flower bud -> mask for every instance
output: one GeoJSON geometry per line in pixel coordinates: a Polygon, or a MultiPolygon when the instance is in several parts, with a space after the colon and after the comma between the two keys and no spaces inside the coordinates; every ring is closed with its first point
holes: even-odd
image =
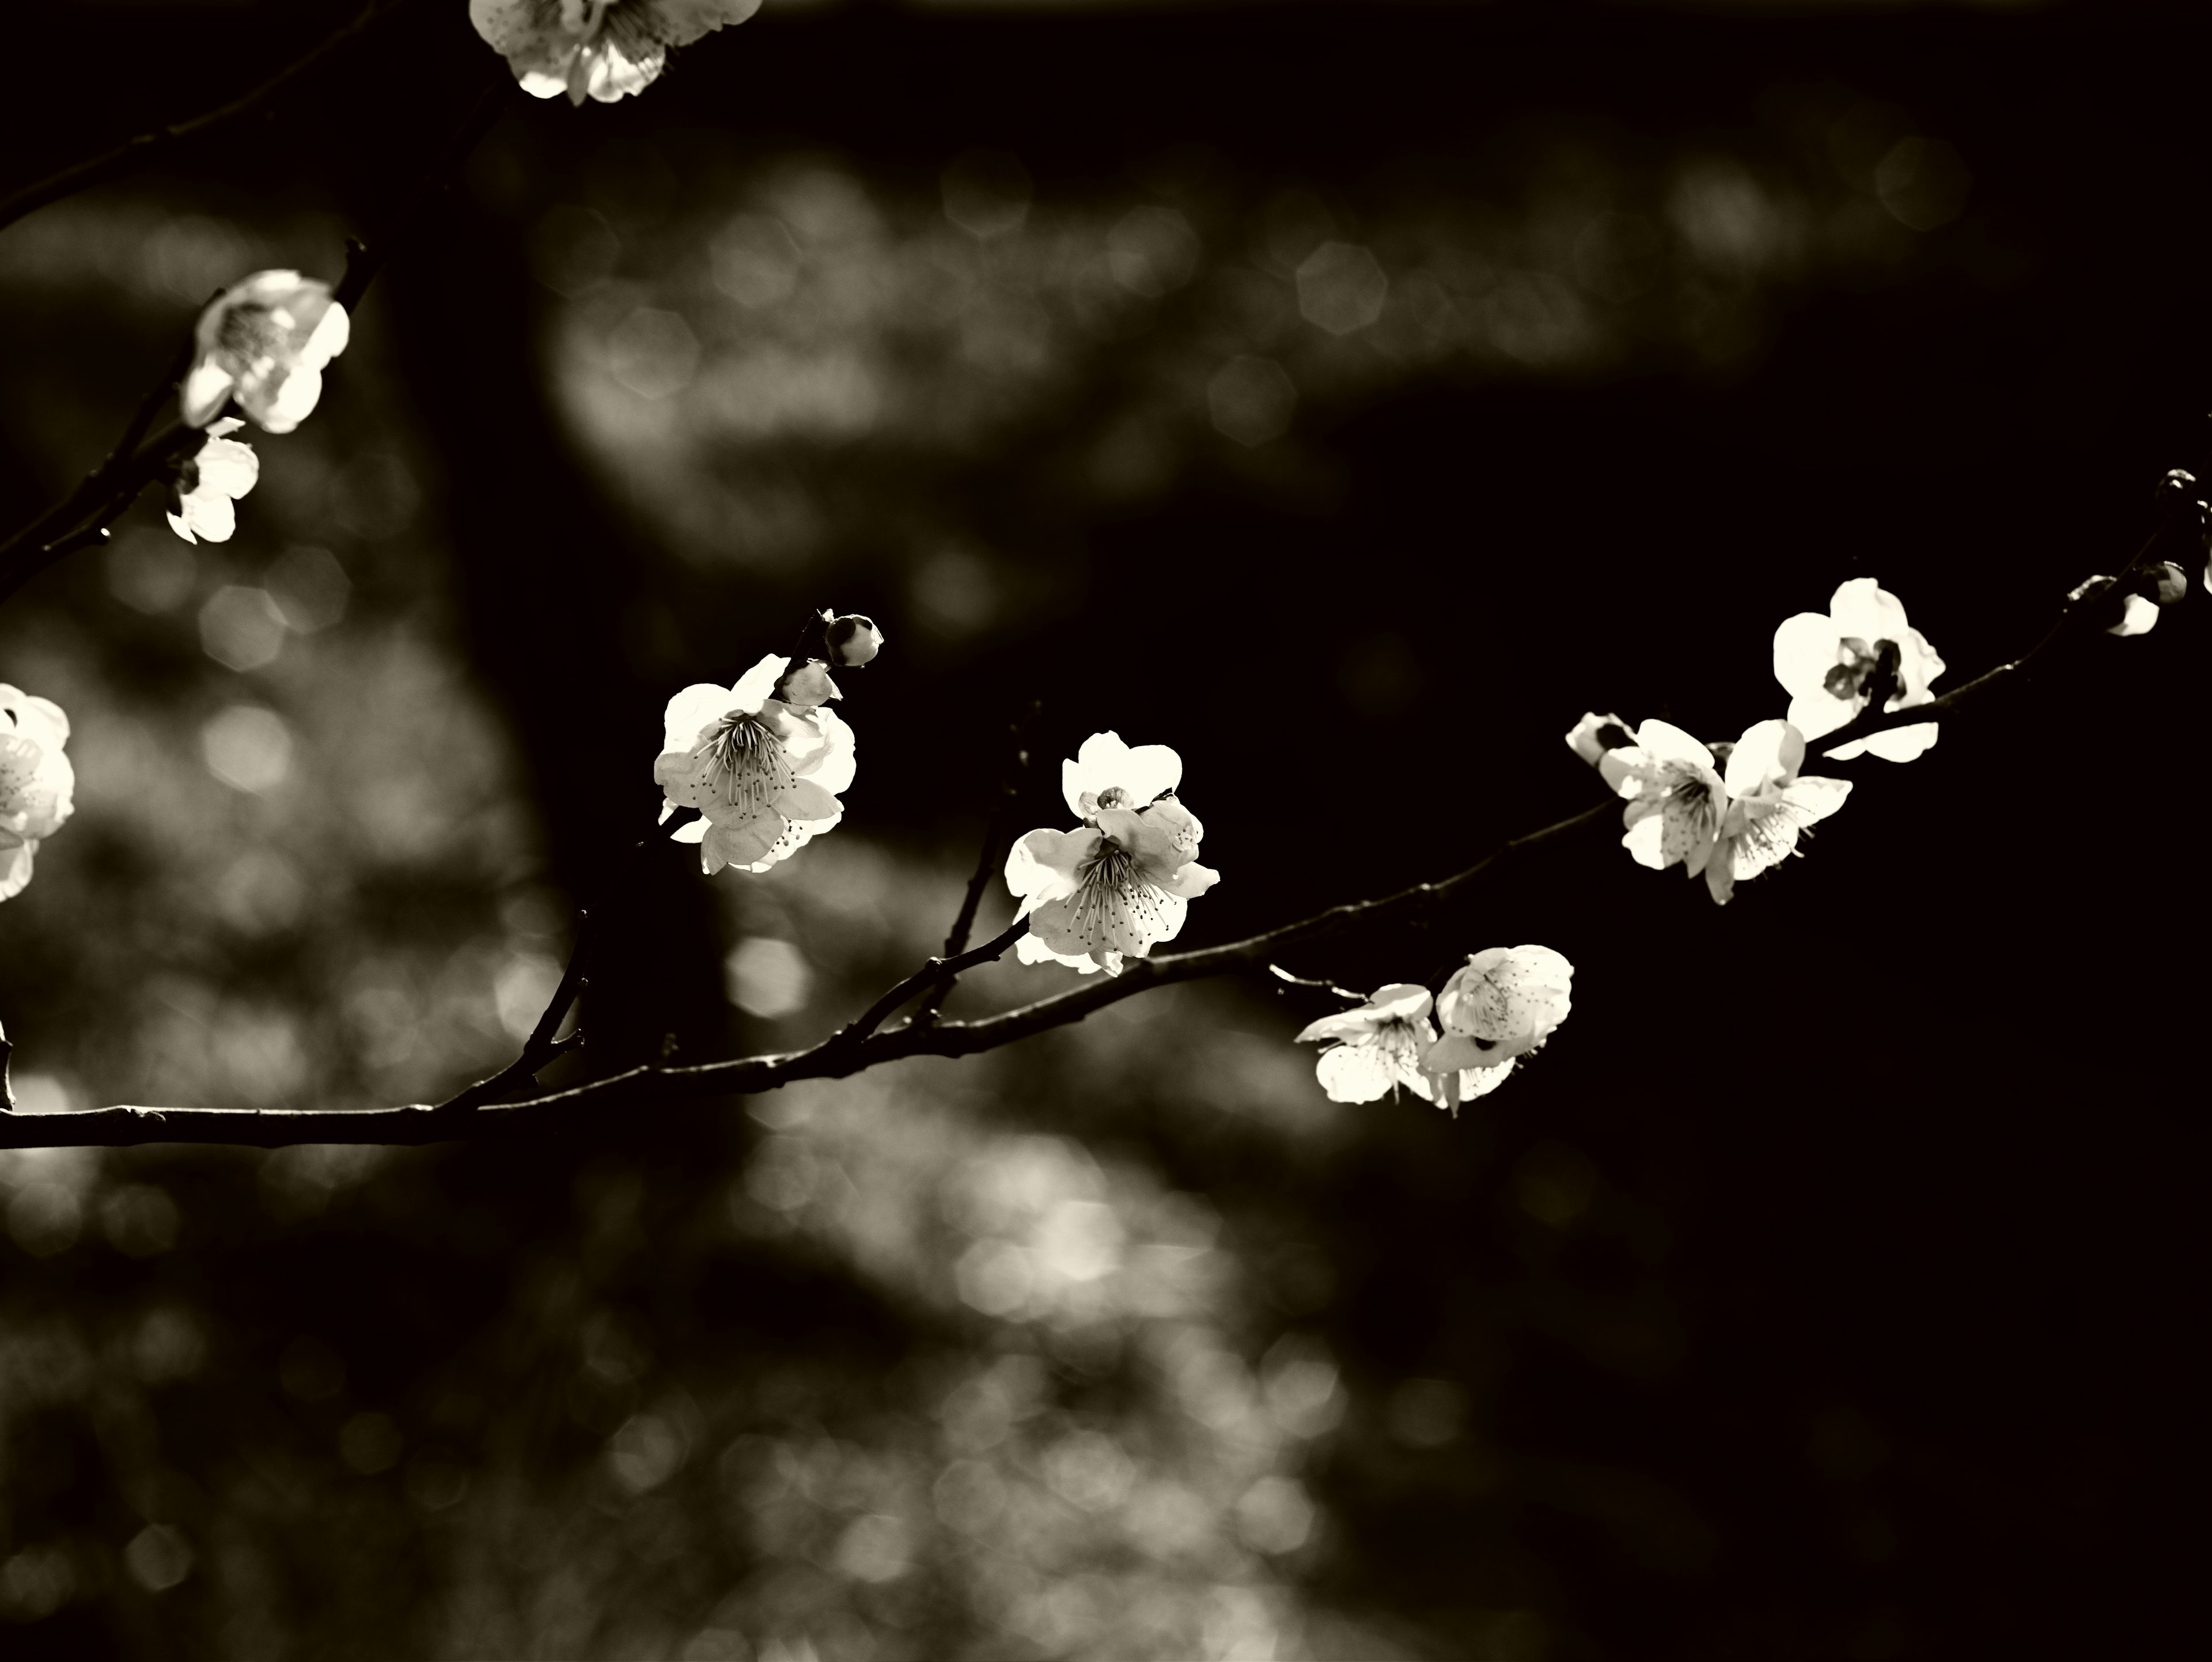
{"type": "Polygon", "coordinates": [[[2146,597],[2162,606],[2178,603],[2186,594],[2186,576],[2181,568],[2172,561],[2166,561],[2149,569],[2145,587],[2146,597]]]}
{"type": "Polygon", "coordinates": [[[864,667],[876,657],[884,643],[884,636],[869,618],[860,614],[848,614],[828,618],[824,636],[830,664],[844,667],[864,667]]]}
{"type": "Polygon", "coordinates": [[[842,697],[823,661],[810,659],[787,671],[777,682],[773,697],[796,708],[811,709],[842,697]]]}
{"type": "Polygon", "coordinates": [[[1626,723],[1617,715],[1601,715],[1591,711],[1586,714],[1565,737],[1565,741],[1585,764],[1595,766],[1607,750],[1631,746],[1634,742],[1626,723]]]}

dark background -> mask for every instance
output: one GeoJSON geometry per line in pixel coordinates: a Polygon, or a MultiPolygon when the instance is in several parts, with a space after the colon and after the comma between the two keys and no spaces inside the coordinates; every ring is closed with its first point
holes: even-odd
{"type": "MultiPolygon", "coordinates": [[[[863,764],[840,830],[762,882],[650,861],[586,1017],[592,1065],[809,1043],[932,948],[957,896],[1021,703],[1044,700],[1030,824],[1059,824],[1054,762],[1094,729],[1177,746],[1222,886],[1190,912],[1195,945],[1447,872],[1592,800],[1557,736],[1586,708],[1729,737],[1782,707],[1766,667],[1772,626],[1863,574],[1897,592],[1961,681],[2038,639],[2065,590],[2148,533],[2155,478],[2207,458],[2200,18],[2184,8],[1698,12],[1579,5],[933,15],[855,5],[768,16],[699,46],[642,98],[578,112],[520,99],[368,301],[315,418],[264,456],[235,542],[185,558],[147,500],[111,552],[52,573],[0,613],[0,675],[71,709],[82,807],[0,922],[0,1013],[43,1104],[422,1100],[495,1065],[610,859],[649,819],[659,704],[685,681],[733,679],[815,603],[871,612],[892,645],[848,691],[863,764]],[[310,543],[343,565],[350,609],[260,661],[224,634],[246,589],[277,597],[310,543]],[[1326,240],[1375,252],[1390,307],[1342,337],[1300,320],[1297,269],[1326,240]],[[946,222],[941,178],[979,147],[1027,169],[1029,218],[983,240],[946,222]],[[295,734],[285,779],[251,791],[209,776],[209,724],[250,706],[295,734]],[[1226,365],[1277,362],[1298,392],[1286,430],[1248,447],[1209,419],[1226,365]],[[1929,210],[1880,168],[1912,136],[1952,146],[1972,184],[1929,210]],[[808,966],[781,1001],[723,960],[766,940],[808,966]]],[[[1328,1107],[1288,1036],[1327,1005],[1254,987],[1183,988],[1003,1054],[513,1143],[374,1157],[161,1151],[15,1156],[4,1260],[7,1647],[50,1655],[1231,1656],[1759,1659],[2170,1654],[2188,1643],[2206,1464],[2199,1354],[2202,593],[2143,640],[2095,639],[1905,766],[1856,761],[1849,809],[1725,910],[1587,832],[1533,855],[1419,935],[1352,941],[1289,966],[1356,986],[1429,976],[1480,946],[1541,940],[1576,962],[1576,1014],[1535,1064],[1455,1121],[1412,1102],[1328,1107]],[[1166,1302],[1132,1290],[1142,1263],[1213,1265],[1166,1302]],[[1006,1497],[982,1525],[952,1498],[982,1470],[1006,1497]],[[1036,1269],[1029,1304],[990,1290],[1009,1251],[1036,1269]],[[981,1399],[1016,1403],[997,1441],[963,1428],[981,1399]]],[[[0,230],[6,516],[25,518],[99,456],[209,288],[263,264],[336,274],[342,233],[378,233],[494,64],[452,7],[424,6],[263,128],[0,230]]],[[[19,61],[55,66],[52,92],[5,115],[9,181],[251,85],[346,7],[42,8],[19,61]]],[[[1003,965],[960,999],[1003,1006],[1069,980],[1003,965]]]]}

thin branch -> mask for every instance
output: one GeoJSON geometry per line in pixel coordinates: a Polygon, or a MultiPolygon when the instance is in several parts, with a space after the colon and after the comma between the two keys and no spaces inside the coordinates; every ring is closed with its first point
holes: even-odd
{"type": "MultiPolygon", "coordinates": [[[[1042,709],[1042,701],[1031,698],[1024,713],[1011,726],[1012,755],[997,800],[988,818],[978,860],[940,956],[945,961],[957,959],[965,950],[984,892],[999,869],[1024,779],[1031,759],[1027,737],[1042,709]]],[[[942,968],[932,994],[913,1019],[915,1025],[926,1026],[935,1021],[958,971],[942,968]]]]}
{"type": "Polygon", "coordinates": [[[515,1061],[496,1074],[461,1092],[440,1105],[441,1109],[459,1111],[480,1107],[527,1091],[535,1085],[537,1075],[556,1059],[584,1044],[581,1028],[560,1040],[555,1037],[568,1012],[589,985],[586,972],[592,938],[590,911],[580,913],[576,937],[560,981],[515,1061]]]}
{"type": "MultiPolygon", "coordinates": [[[[942,988],[963,971],[983,962],[995,960],[1028,933],[1028,919],[1018,918],[1003,932],[982,946],[950,957],[937,957],[928,959],[922,968],[884,994],[868,1009],[827,1043],[851,1046],[868,1038],[893,1012],[926,989],[942,988]]],[[[919,1013],[910,1026],[927,1027],[930,1024],[919,1013]]]]}
{"type": "MultiPolygon", "coordinates": [[[[35,575],[73,551],[101,539],[88,534],[111,527],[146,488],[206,441],[204,429],[176,423],[147,441],[143,435],[191,366],[191,347],[189,339],[178,363],[146,394],[116,447],[69,496],[0,545],[0,601],[4,601],[35,575]]],[[[370,283],[391,258],[418,229],[430,204],[502,112],[516,84],[500,59],[495,78],[488,83],[385,235],[371,245],[349,239],[346,270],[333,292],[336,301],[351,310],[357,308],[370,283]]]]}
{"type": "Polygon", "coordinates": [[[198,142],[216,136],[257,116],[291,84],[343,55],[391,17],[407,9],[415,0],[388,0],[387,4],[368,4],[356,18],[306,54],[235,100],[190,119],[141,133],[123,143],[16,190],[0,202],[0,228],[42,207],[85,189],[124,176],[198,142]]]}
{"type": "Polygon", "coordinates": [[[2175,525],[2195,486],[2186,475],[2167,474],[2159,492],[2165,508],[2158,526],[2114,575],[2112,583],[2070,599],[2043,636],[2025,654],[1925,703],[1882,711],[1875,701],[1848,723],[1808,742],[1808,749],[1830,756],[1836,749],[1882,731],[1933,721],[1954,711],[1993,688],[2015,679],[2026,679],[2029,665],[2063,636],[2079,628],[2084,618],[2093,615],[2099,601],[2137,569],[2175,525]]]}
{"type": "MultiPolygon", "coordinates": [[[[908,1025],[884,1033],[872,1026],[951,965],[936,959],[893,989],[848,1027],[805,1050],[677,1068],[646,1065],[540,1097],[478,1106],[454,1103],[365,1111],[230,1110],[123,1106],[46,1116],[0,1115],[0,1147],[125,1146],[172,1142],[276,1148],[301,1143],[409,1146],[605,1122],[609,1105],[654,1106],[702,1098],[757,1093],[805,1079],[844,1077],[881,1064],[919,1056],[961,1056],[993,1050],[1066,1024],[1150,989],[1266,965],[1285,950],[1386,922],[1404,922],[1432,914],[1522,851],[1609,816],[1620,805],[1610,799],[1572,817],[1504,843],[1482,861],[1443,880],[1418,885],[1386,898],[1343,904],[1246,940],[1191,952],[1129,961],[1121,977],[1098,976],[1066,992],[976,1020],[908,1025]]],[[[961,956],[975,963],[1003,953],[1026,928],[1025,922],[961,956]]]]}

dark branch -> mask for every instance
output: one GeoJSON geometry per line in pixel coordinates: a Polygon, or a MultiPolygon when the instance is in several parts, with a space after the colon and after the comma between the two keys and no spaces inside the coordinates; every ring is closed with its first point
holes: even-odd
{"type": "MultiPolygon", "coordinates": [[[[1823,755],[1874,734],[1935,720],[1956,710],[1995,687],[2027,678],[2029,665],[2063,636],[2080,631],[2084,619],[2094,616],[2110,584],[2071,597],[2045,635],[2025,654],[1923,703],[1887,710],[1879,708],[1887,699],[1875,699],[1849,723],[1808,742],[1808,749],[1823,755]]],[[[2195,485],[2185,474],[2168,473],[2159,492],[2163,511],[2159,525],[2113,576],[2118,583],[2136,570],[2177,523],[2195,485]]]]}
{"type": "MultiPolygon", "coordinates": [[[[1249,939],[1211,948],[1129,962],[1121,977],[1099,976],[1069,991],[984,1019],[872,1031],[892,1009],[955,964],[936,959],[893,989],[848,1027],[805,1050],[677,1068],[647,1065],[538,1098],[470,1106],[463,1098],[444,1105],[349,1111],[118,1107],[52,1116],[0,1115],[0,1147],[119,1146],[180,1142],[273,1148],[301,1143],[414,1145],[605,1122],[605,1111],[766,1092],[803,1079],[844,1077],[884,1063],[920,1056],[961,1056],[993,1050],[1069,1023],[1152,988],[1265,965],[1281,952],[1382,923],[1404,922],[1433,913],[1522,850],[1609,816],[1619,806],[1609,800],[1563,821],[1506,842],[1485,859],[1448,879],[1412,887],[1384,898],[1346,904],[1249,939]]],[[[957,969],[1002,954],[1027,928],[1024,922],[963,956],[957,969]]]]}
{"type": "Polygon", "coordinates": [[[147,131],[22,187],[0,200],[0,228],[42,207],[81,191],[130,174],[191,145],[238,126],[258,115],[293,83],[339,58],[388,19],[409,7],[415,0],[387,0],[387,4],[369,4],[352,21],[306,54],[238,99],[191,119],[147,131]]]}
{"type": "MultiPolygon", "coordinates": [[[[941,959],[952,961],[963,952],[975,923],[982,895],[998,870],[1011,830],[1011,823],[1030,758],[1027,738],[1042,709],[1042,702],[1032,698],[1023,715],[1011,726],[1012,754],[998,798],[988,818],[976,868],[971,875],[961,906],[948,933],[941,959]]],[[[958,971],[941,967],[929,997],[913,1019],[916,1025],[926,1026],[936,1020],[941,1006],[958,971]]]]}

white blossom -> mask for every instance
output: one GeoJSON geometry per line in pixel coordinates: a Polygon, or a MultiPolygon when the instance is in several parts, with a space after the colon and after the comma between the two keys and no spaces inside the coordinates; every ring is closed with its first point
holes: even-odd
{"type": "MultiPolygon", "coordinates": [[[[1448,980],[1437,999],[1437,1014],[1444,1035],[1425,1054],[1423,1068],[1433,1075],[1469,1069],[1495,1070],[1543,1044],[1570,1014],[1572,966],[1561,953],[1540,945],[1526,944],[1512,947],[1493,947],[1476,953],[1448,980]]],[[[1468,1094],[1480,1094],[1502,1081],[1502,1074],[1468,1094]]]]}
{"type": "MultiPolygon", "coordinates": [[[[1811,742],[1844,725],[1864,709],[1870,697],[1866,687],[1886,644],[1896,644],[1900,692],[1886,700],[1885,712],[1930,702],[1929,685],[1944,673],[1945,664],[1921,633],[1909,626],[1902,603],[1870,577],[1849,580],[1834,591],[1829,614],[1799,613],[1783,622],[1773,641],[1773,672],[1791,698],[1786,718],[1811,742]]],[[[1899,763],[1917,758],[1936,741],[1940,725],[1931,722],[1893,728],[1845,745],[1832,752],[1833,760],[1848,760],[1867,752],[1899,763]]]]}
{"type": "MultiPolygon", "coordinates": [[[[688,686],[671,699],[666,709],[664,750],[654,764],[654,779],[664,788],[663,823],[680,807],[696,807],[703,817],[677,829],[673,839],[700,845],[702,869],[710,875],[727,866],[763,872],[839,822],[843,810],[837,794],[851,785],[856,768],[853,729],[833,710],[774,696],[790,665],[787,658],[769,654],[729,689],[703,683],[688,686]]],[[[818,678],[829,697],[838,696],[825,675],[818,678]]]]}
{"type": "Polygon", "coordinates": [[[1596,764],[1605,782],[1630,802],[1624,813],[1624,845],[1641,865],[1661,870],[1680,861],[1692,877],[1703,874],[1716,846],[1725,795],[1711,752],[1684,730],[1654,718],[1633,730],[1634,744],[1603,751],[1596,764]]]}
{"type": "Polygon", "coordinates": [[[1796,852],[1800,835],[1841,807],[1851,788],[1850,782],[1820,776],[1798,777],[1807,749],[1803,737],[1788,721],[1769,720],[1748,728],[1728,755],[1724,783],[1729,798],[1714,855],[1705,870],[1714,902],[1724,904],[1731,898],[1735,881],[1760,874],[1796,852]]]}
{"type": "Polygon", "coordinates": [[[1022,962],[1056,961],[1087,974],[1100,969],[1118,975],[1126,955],[1145,956],[1152,946],[1180,933],[1188,902],[1217,883],[1219,874],[1194,861],[1204,833],[1201,823],[1172,795],[1182,771],[1177,753],[1164,746],[1128,746],[1111,732],[1093,735],[1063,768],[1063,795],[1084,826],[1072,832],[1042,828],[1018,839],[1009,855],[1005,877],[1030,927],[1016,948],[1022,962]]]}
{"type": "Polygon", "coordinates": [[[205,427],[234,397],[254,424],[271,433],[289,433],[313,410],[319,398],[324,368],[348,344],[350,320],[327,283],[285,269],[258,272],[224,291],[204,308],[195,327],[196,356],[181,388],[182,415],[186,425],[205,427]]]}
{"type": "Polygon", "coordinates": [[[577,107],[588,98],[608,103],[641,91],[662,73],[669,50],[685,46],[717,29],[745,21],[757,11],[761,0],[471,0],[470,15],[479,34],[507,59],[525,91],[544,99],[564,94],[577,107]]]}
{"type": "Polygon", "coordinates": [[[234,501],[250,492],[258,480],[259,460],[249,444],[227,436],[245,424],[237,417],[223,417],[207,428],[208,435],[197,454],[181,465],[167,517],[175,533],[189,543],[228,541],[235,530],[234,501]]]}
{"type": "Polygon", "coordinates": [[[48,699],[33,697],[11,685],[0,684],[0,901],[20,894],[31,880],[34,856],[40,842],[58,831],[73,810],[74,773],[64,751],[70,727],[61,708],[48,699]]]}
{"type": "Polygon", "coordinates": [[[1414,983],[1392,983],[1377,989],[1362,1007],[1311,1022],[1296,1036],[1296,1042],[1335,1041],[1316,1058],[1316,1075],[1330,1099],[1349,1103],[1373,1102],[1402,1087],[1425,1100],[1434,1100],[1431,1082],[1420,1066],[1420,1057],[1436,1038],[1429,1020],[1432,1000],[1428,989],[1414,983]]]}

